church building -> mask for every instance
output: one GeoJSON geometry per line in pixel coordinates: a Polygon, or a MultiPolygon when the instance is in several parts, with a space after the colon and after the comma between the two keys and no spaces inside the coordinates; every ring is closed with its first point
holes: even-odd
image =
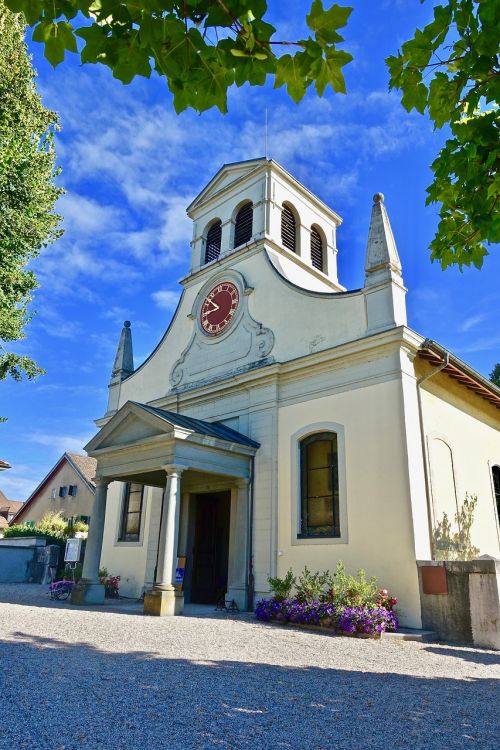
{"type": "Polygon", "coordinates": [[[179,614],[186,602],[215,604],[220,595],[246,609],[269,592],[268,576],[284,575],[288,569],[333,570],[340,559],[352,573],[362,568],[398,597],[401,623],[415,627],[422,626],[417,561],[435,558],[435,530],[446,512],[453,528],[467,492],[478,497],[471,537],[481,554],[499,556],[500,454],[500,390],[438,344],[408,327],[401,265],[382,194],[375,194],[367,243],[364,287],[347,291],[337,277],[337,236],[342,218],[273,160],[261,158],[223,166],[186,210],[193,223],[189,272],[181,281],[183,292],[169,328],[149,358],[134,371],[130,322],[124,324],[109,387],[109,405],[85,451],[97,461],[96,488],[81,584],[74,593],[74,601],[102,601],[103,591],[98,582],[99,564],[120,577],[122,594],[139,597],[144,590],[146,614],[179,614]]]}

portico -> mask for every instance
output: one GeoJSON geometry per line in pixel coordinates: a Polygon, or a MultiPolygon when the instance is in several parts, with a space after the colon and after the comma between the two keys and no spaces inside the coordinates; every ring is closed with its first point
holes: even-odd
{"type": "Polygon", "coordinates": [[[186,555],[195,504],[191,500],[195,495],[201,504],[207,489],[224,491],[230,495],[227,550],[227,575],[224,585],[228,597],[235,599],[240,607],[246,606],[250,518],[249,495],[252,459],[259,446],[256,442],[222,424],[207,422],[134,402],[127,402],[101,429],[86,447],[88,454],[96,458],[98,463],[95,500],[90,525],[82,579],[72,595],[73,603],[103,603],[105,589],[98,581],[109,483],[114,482],[134,483],[144,486],[162,488],[160,522],[149,527],[149,537],[155,548],[156,560],[153,584],[145,595],[144,612],[153,615],[174,615],[182,613],[184,597],[181,587],[175,584],[177,559],[180,554],[186,555]]]}

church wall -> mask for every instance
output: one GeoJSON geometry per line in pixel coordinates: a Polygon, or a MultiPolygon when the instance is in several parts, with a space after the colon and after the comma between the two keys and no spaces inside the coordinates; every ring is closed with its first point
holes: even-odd
{"type": "Polygon", "coordinates": [[[364,297],[361,292],[350,295],[319,295],[291,286],[272,267],[264,253],[251,255],[242,255],[228,264],[233,270],[242,274],[247,285],[254,290],[244,299],[249,309],[224,340],[218,340],[216,346],[207,342],[203,334],[197,334],[193,342],[192,338],[197,328],[197,321],[188,316],[198,311],[198,306],[194,307],[199,291],[208,282],[205,275],[187,285],[171,329],[145,364],[121,384],[119,407],[129,399],[145,403],[166,396],[171,387],[169,379],[174,366],[191,343],[191,348],[186,355],[187,364],[201,347],[203,369],[196,377],[180,384],[181,389],[202,380],[209,381],[224,355],[229,362],[227,369],[254,366],[259,357],[254,341],[249,351],[241,349],[242,335],[241,325],[251,316],[254,328],[260,323],[274,334],[274,345],[269,354],[269,358],[283,362],[359,338],[366,334],[367,327],[364,297]]]}
{"type": "Polygon", "coordinates": [[[333,570],[338,560],[342,560],[351,572],[363,567],[369,575],[376,575],[381,586],[386,587],[399,598],[402,623],[420,628],[420,609],[409,492],[408,467],[404,450],[405,436],[401,379],[396,379],[282,407],[279,411],[279,446],[278,461],[279,491],[278,574],[283,575],[290,566],[298,574],[306,564],[310,570],[333,570]],[[311,432],[323,430],[326,423],[334,423],[343,427],[345,438],[345,494],[340,483],[341,501],[345,500],[347,517],[341,539],[297,540],[297,518],[299,500],[297,439],[293,437],[311,425],[311,432]]]}
{"type": "Polygon", "coordinates": [[[110,575],[121,575],[120,592],[123,596],[134,597],[139,597],[143,590],[146,577],[146,566],[150,552],[149,533],[152,510],[154,515],[161,500],[161,490],[151,487],[146,488],[143,501],[140,538],[138,542],[119,542],[118,539],[122,508],[123,482],[112,482],[108,488],[103,544],[101,558],[101,567],[106,567],[110,575]]]}
{"type": "Polygon", "coordinates": [[[498,410],[445,375],[438,375],[426,382],[422,390],[422,406],[428,456],[433,520],[433,526],[441,520],[445,511],[456,530],[453,510],[462,505],[466,493],[477,495],[478,500],[471,532],[472,543],[480,549],[480,553],[500,557],[500,531],[496,516],[495,500],[490,467],[500,464],[500,431],[498,427],[498,410]]]}

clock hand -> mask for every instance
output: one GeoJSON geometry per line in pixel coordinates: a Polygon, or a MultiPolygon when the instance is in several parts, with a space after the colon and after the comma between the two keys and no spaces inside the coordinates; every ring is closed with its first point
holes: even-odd
{"type": "Polygon", "coordinates": [[[213,310],[209,311],[211,312],[216,311],[220,309],[218,305],[211,300],[208,300],[213,307],[213,310]]]}

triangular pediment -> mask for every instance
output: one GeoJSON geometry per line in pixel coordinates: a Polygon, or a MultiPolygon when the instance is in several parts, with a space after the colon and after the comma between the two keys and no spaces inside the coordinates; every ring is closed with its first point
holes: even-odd
{"type": "Polygon", "coordinates": [[[98,450],[114,447],[120,447],[136,443],[149,438],[173,434],[175,426],[167,421],[156,416],[133,402],[127,402],[91,440],[84,448],[89,453],[98,450]]]}
{"type": "Polygon", "coordinates": [[[255,159],[223,165],[215,175],[187,208],[188,216],[200,206],[219,194],[224,190],[259,169],[267,160],[263,157],[255,159]]]}

